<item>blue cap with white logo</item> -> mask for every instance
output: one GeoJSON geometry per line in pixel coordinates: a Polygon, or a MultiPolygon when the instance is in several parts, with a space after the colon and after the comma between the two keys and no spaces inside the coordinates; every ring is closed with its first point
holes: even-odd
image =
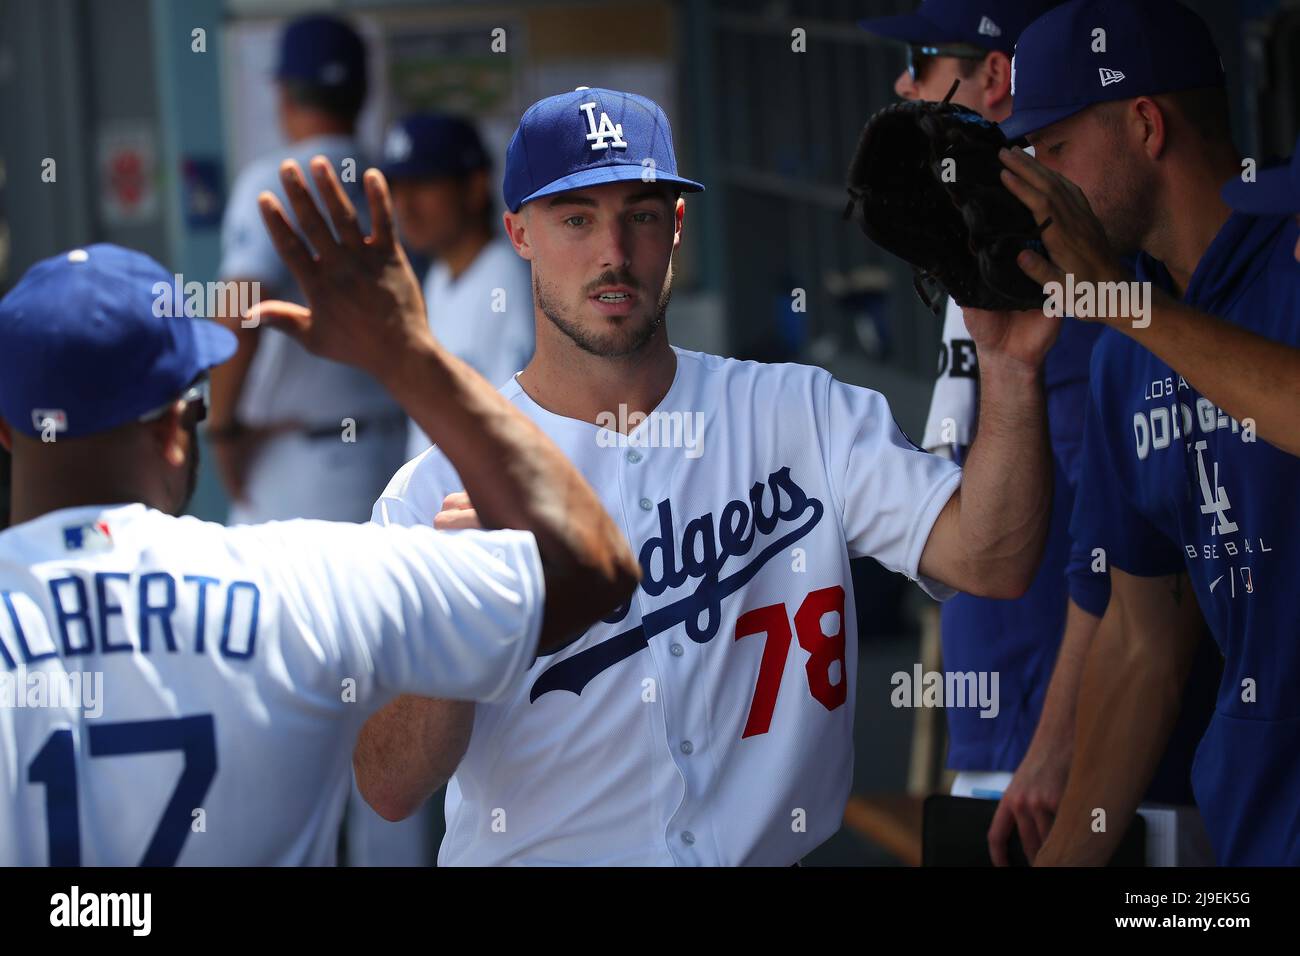
{"type": "Polygon", "coordinates": [[[276,78],[296,80],[314,86],[329,88],[357,87],[364,92],[366,81],[366,57],[364,43],[354,29],[344,21],[335,17],[321,14],[302,17],[290,23],[281,36],[278,62],[275,73],[276,78]]]}
{"type": "Polygon", "coordinates": [[[1300,139],[1298,139],[1290,164],[1259,172],[1251,182],[1236,176],[1225,185],[1222,191],[1222,198],[1233,209],[1250,215],[1265,216],[1300,214],[1300,139]]]}
{"type": "Polygon", "coordinates": [[[664,111],[647,97],[607,89],[580,87],[575,91],[546,98],[531,106],[525,113],[508,146],[502,196],[509,211],[517,212],[524,203],[549,195],[600,184],[637,180],[672,183],[687,191],[703,191],[702,184],[678,176],[670,126],[664,111]]]}
{"type": "Polygon", "coordinates": [[[237,347],[235,336],[217,322],[185,317],[183,298],[171,274],[145,254],[110,244],[97,244],[48,258],[32,266],[0,303],[0,415],[17,432],[39,438],[51,420],[58,439],[93,434],[133,421],[179,397],[202,372],[229,359],[237,347]]]}
{"type": "Polygon", "coordinates": [[[931,45],[963,43],[1011,54],[1017,39],[1026,26],[1055,6],[1061,0],[925,0],[914,13],[860,20],[858,25],[871,33],[912,44],[931,45]]]}
{"type": "Polygon", "coordinates": [[[1199,16],[1175,0],[1071,0],[1031,24],[1020,37],[1013,62],[1013,113],[1000,125],[1007,138],[1015,140],[1072,116],[1095,104],[1186,90],[1225,86],[1223,65],[1209,28],[1199,16]]]}
{"type": "Polygon", "coordinates": [[[423,113],[404,117],[390,128],[384,142],[381,172],[389,179],[461,176],[474,171],[488,168],[491,164],[474,124],[460,117],[445,114],[423,113]]]}

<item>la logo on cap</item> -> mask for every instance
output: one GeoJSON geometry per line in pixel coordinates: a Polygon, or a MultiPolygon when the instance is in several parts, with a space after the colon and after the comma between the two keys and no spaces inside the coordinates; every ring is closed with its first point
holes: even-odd
{"type": "Polygon", "coordinates": [[[597,150],[608,149],[612,146],[621,148],[625,148],[629,145],[622,137],[622,124],[614,124],[603,110],[600,115],[599,126],[594,116],[594,111],[597,103],[593,101],[581,104],[578,108],[586,114],[589,132],[585,136],[592,143],[591,147],[593,151],[597,150]]]}
{"type": "Polygon", "coordinates": [[[1098,69],[1102,88],[1125,80],[1125,74],[1119,71],[1102,67],[1098,69]]]}

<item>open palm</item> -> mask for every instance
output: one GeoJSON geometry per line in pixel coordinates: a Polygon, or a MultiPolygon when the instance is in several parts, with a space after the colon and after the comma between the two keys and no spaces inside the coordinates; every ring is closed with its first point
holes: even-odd
{"type": "Polygon", "coordinates": [[[266,191],[259,196],[259,206],[276,250],[302,289],[309,307],[281,301],[261,302],[249,315],[283,330],[314,354],[364,369],[379,378],[416,343],[430,336],[418,280],[394,235],[391,200],[385,180],[376,169],[367,170],[363,178],[372,224],[371,236],[362,235],[357,214],[328,161],[320,155],[310,162],[311,173],[331,219],[328,224],[309,191],[299,164],[288,160],[279,169],[284,189],[303,237],[292,228],[276,196],[266,191]]]}

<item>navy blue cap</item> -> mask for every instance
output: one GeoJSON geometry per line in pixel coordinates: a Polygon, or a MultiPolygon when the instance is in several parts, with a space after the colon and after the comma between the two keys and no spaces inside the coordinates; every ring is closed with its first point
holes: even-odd
{"type": "Polygon", "coordinates": [[[1300,213],[1300,139],[1298,139],[1290,164],[1259,172],[1252,183],[1235,176],[1222,189],[1222,199],[1235,210],[1252,215],[1287,215],[1300,213]]]}
{"type": "Polygon", "coordinates": [[[213,321],[185,317],[183,296],[172,275],[146,254],[109,244],[98,244],[56,255],[32,266],[0,303],[0,414],[17,433],[40,437],[45,419],[54,419],[57,438],[91,435],[133,421],[179,397],[201,373],[233,356],[237,342],[232,332],[213,321]]]}
{"type": "Polygon", "coordinates": [[[1029,24],[1055,6],[1061,0],[925,0],[915,13],[861,20],[858,25],[871,33],[913,44],[933,45],[963,43],[1011,54],[1020,34],[1029,24]]]}
{"type": "Polygon", "coordinates": [[[286,27],[281,37],[279,57],[275,73],[276,78],[297,80],[315,86],[329,88],[358,87],[364,91],[366,80],[366,55],[363,41],[353,28],[343,20],[327,15],[310,15],[295,20],[286,27]]]}
{"type": "Polygon", "coordinates": [[[639,180],[674,183],[686,191],[703,191],[702,184],[678,176],[670,126],[664,111],[647,97],[601,88],[582,88],[535,102],[525,113],[508,146],[502,196],[508,209],[516,213],[525,202],[562,192],[605,183],[639,180]]]}
{"type": "Polygon", "coordinates": [[[1095,104],[1194,89],[1225,86],[1226,81],[1221,59],[1208,26],[1198,15],[1176,0],[1071,0],[1031,24],[1021,35],[1012,65],[1013,113],[1000,125],[1007,138],[1015,140],[1067,118],[1095,104]],[[1093,50],[1104,40],[1104,52],[1093,50]]]}
{"type": "Polygon", "coordinates": [[[424,113],[404,117],[390,127],[384,142],[381,172],[389,179],[458,176],[490,167],[490,161],[475,126],[461,117],[444,114],[424,113]]]}

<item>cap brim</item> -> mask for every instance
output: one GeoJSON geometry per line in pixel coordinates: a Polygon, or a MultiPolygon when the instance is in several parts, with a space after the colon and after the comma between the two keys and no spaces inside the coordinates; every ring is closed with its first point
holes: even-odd
{"type": "Polygon", "coordinates": [[[865,19],[858,21],[858,26],[871,33],[884,37],[909,43],[939,44],[961,42],[969,42],[966,38],[916,13],[865,19]]]}
{"type": "MultiPolygon", "coordinates": [[[[648,169],[639,165],[618,164],[591,168],[557,180],[521,199],[512,212],[517,212],[524,204],[548,196],[577,189],[611,183],[643,180],[648,169]]],[[[644,180],[648,182],[667,183],[679,186],[684,192],[702,192],[705,188],[702,184],[682,177],[656,172],[653,180],[644,180]]]]}
{"type": "Polygon", "coordinates": [[[1016,140],[1045,128],[1085,110],[1089,104],[1013,111],[1012,115],[998,125],[1008,140],[1016,140]]]}
{"type": "Polygon", "coordinates": [[[1252,215],[1286,215],[1300,213],[1300,177],[1294,165],[1270,169],[1258,174],[1255,182],[1245,182],[1239,176],[1232,179],[1223,187],[1221,194],[1224,201],[1234,210],[1252,215]]]}
{"type": "Polygon", "coordinates": [[[214,320],[192,319],[197,357],[202,369],[208,369],[226,362],[234,355],[238,344],[235,334],[214,320]]]}

